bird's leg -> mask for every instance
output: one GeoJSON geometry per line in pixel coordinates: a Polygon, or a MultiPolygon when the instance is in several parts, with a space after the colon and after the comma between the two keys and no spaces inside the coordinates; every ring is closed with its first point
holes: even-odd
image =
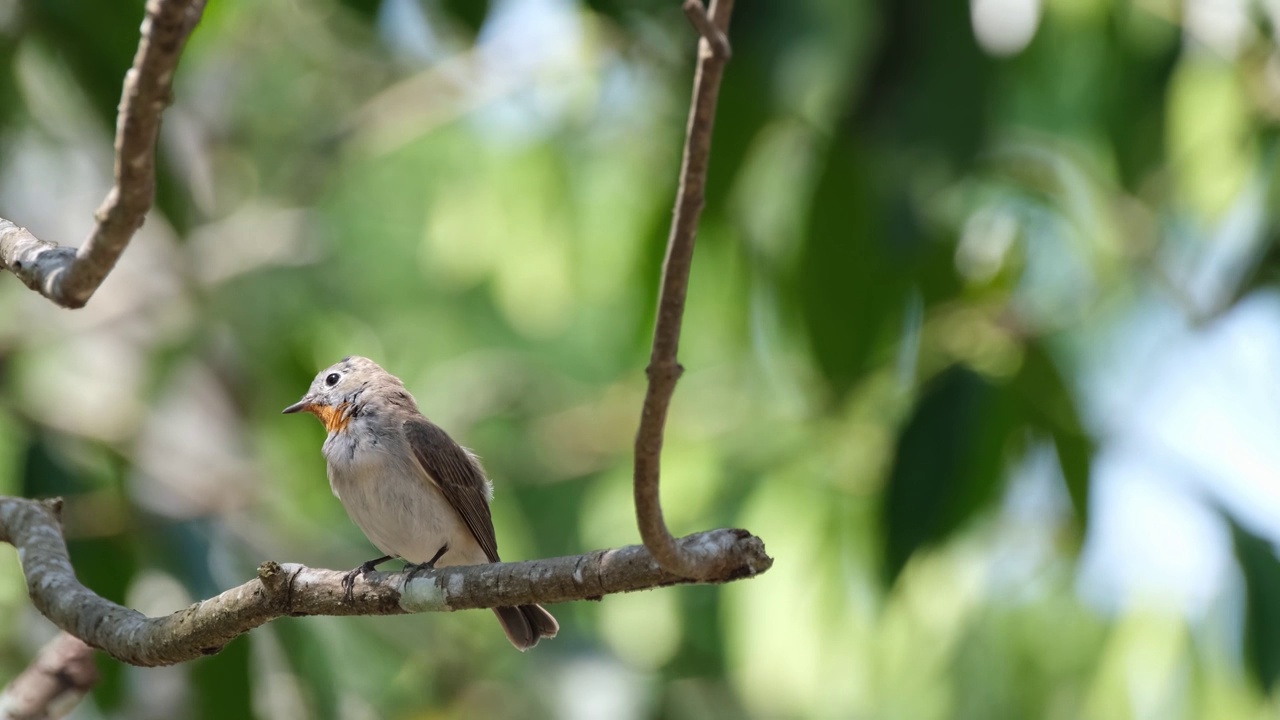
{"type": "Polygon", "coordinates": [[[375,569],[377,565],[392,559],[388,554],[363,563],[359,566],[345,574],[342,581],[342,586],[344,590],[344,599],[348,602],[353,601],[353,588],[355,580],[357,576],[362,577],[375,569]]]}
{"type": "Polygon", "coordinates": [[[446,542],[435,554],[429,561],[412,566],[410,571],[404,582],[406,584],[411,580],[419,573],[426,570],[433,570],[437,561],[448,551],[449,547],[446,542]]]}

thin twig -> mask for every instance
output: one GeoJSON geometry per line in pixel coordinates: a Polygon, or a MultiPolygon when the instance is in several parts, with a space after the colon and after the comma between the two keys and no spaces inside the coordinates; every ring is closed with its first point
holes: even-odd
{"type": "MultiPolygon", "coordinates": [[[[344,599],[343,572],[267,562],[259,566],[258,578],[165,617],[150,618],[101,598],[76,580],[57,517],[59,502],[0,497],[0,539],[18,548],[33,605],[59,627],[123,662],[146,666],[174,664],[217,652],[234,638],[278,617],[305,615],[386,615],[413,612],[446,611],[592,599],[607,595],[691,582],[662,570],[642,545],[543,560],[448,568],[420,573],[405,585],[406,573],[373,573],[355,582],[351,601],[344,599]]],[[[772,566],[761,541],[743,530],[719,529],[681,539],[680,548],[695,557],[731,558],[728,571],[705,582],[721,583],[751,577],[772,566]]]]}
{"type": "MultiPolygon", "coordinates": [[[[711,41],[704,37],[699,44],[699,54],[677,198],[664,266],[651,357],[646,372],[649,380],[635,447],[634,492],[638,525],[644,543],[664,570],[680,576],[700,579],[714,576],[723,570],[713,558],[696,558],[684,551],[666,527],[661,508],[659,489],[660,460],[666,416],[676,383],[683,369],[676,360],[692,257],[699,217],[702,209],[716,106],[727,55],[719,55],[713,50],[711,41]]],[[[727,33],[734,0],[711,0],[710,20],[722,35],[727,33]]]]}
{"type": "Polygon", "coordinates": [[[172,78],[187,39],[202,16],[206,0],[149,0],[133,65],[125,77],[117,121],[115,145],[114,185],[95,214],[96,228],[78,250],[42,240],[10,221],[0,218],[0,267],[10,270],[29,287],[68,309],[82,307],[106,278],[153,205],[155,186],[155,155],[162,111],[172,102],[172,78]]]}
{"type": "Polygon", "coordinates": [[[708,41],[712,49],[717,57],[726,60],[730,58],[732,54],[731,47],[727,35],[713,23],[702,3],[701,0],[685,0],[682,7],[687,17],[702,37],[708,41]]]}
{"type": "Polygon", "coordinates": [[[99,680],[99,674],[93,659],[93,650],[82,641],[67,633],[61,633],[42,648],[29,666],[12,680],[0,695],[0,720],[50,720],[63,717],[73,710],[99,680]]]}

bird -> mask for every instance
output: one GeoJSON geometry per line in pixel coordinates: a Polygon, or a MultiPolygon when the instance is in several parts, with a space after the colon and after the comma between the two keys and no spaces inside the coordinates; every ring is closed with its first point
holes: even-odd
{"type": "MultiPolygon", "coordinates": [[[[356,577],[372,572],[380,563],[399,558],[413,566],[411,573],[441,567],[500,562],[491,514],[492,484],[476,455],[453,440],[445,431],[424,416],[403,382],[366,357],[349,356],[318,373],[303,398],[283,410],[285,414],[308,412],[318,417],[328,433],[322,447],[331,488],[351,519],[384,555],[366,562],[345,574],[343,584],[348,600],[356,577]]],[[[560,629],[554,617],[539,604],[493,608],[511,644],[521,651],[534,647],[541,638],[555,637],[560,629]]]]}

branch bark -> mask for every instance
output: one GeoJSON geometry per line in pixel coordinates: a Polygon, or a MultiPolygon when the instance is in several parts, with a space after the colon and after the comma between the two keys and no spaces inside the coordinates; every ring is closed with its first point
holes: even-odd
{"type": "Polygon", "coordinates": [[[651,357],[646,372],[649,380],[635,445],[634,492],[638,527],[644,543],[663,570],[687,578],[708,579],[726,571],[726,559],[695,555],[673,537],[666,526],[661,507],[659,487],[660,462],[666,418],[675,386],[683,370],[676,359],[695,239],[704,196],[714,120],[720,85],[729,55],[727,33],[734,0],[711,0],[708,23],[699,22],[699,16],[706,17],[700,5],[696,8],[685,7],[685,11],[702,34],[677,197],[664,265],[651,357]]]}
{"type": "MultiPolygon", "coordinates": [[[[607,595],[691,582],[661,569],[644,546],[633,546],[536,561],[447,568],[420,573],[406,584],[407,572],[372,573],[355,581],[352,602],[344,600],[343,572],[266,561],[258,568],[258,578],[167,616],[151,618],[100,597],[76,580],[58,520],[60,500],[45,501],[0,497],[0,540],[17,546],[33,605],[62,629],[123,662],[144,666],[175,664],[217,652],[232,639],[277,617],[313,615],[386,615],[419,612],[446,611],[594,599],[607,595]]],[[[738,564],[704,582],[721,583],[751,577],[772,566],[761,541],[743,530],[719,529],[690,536],[679,541],[680,550],[696,558],[736,557],[738,564]]]]}
{"type": "Polygon", "coordinates": [[[50,720],[63,717],[73,710],[98,681],[99,675],[93,660],[93,650],[81,640],[66,633],[61,633],[42,648],[30,666],[12,680],[0,695],[0,720],[50,720]]]}
{"type": "Polygon", "coordinates": [[[97,226],[78,250],[42,240],[10,221],[0,217],[0,266],[14,273],[25,285],[67,308],[82,308],[105,279],[144,220],[154,201],[155,155],[162,111],[172,102],[172,78],[187,39],[202,16],[206,0],[148,0],[135,60],[124,80],[115,141],[114,184],[95,215],[97,226]]]}

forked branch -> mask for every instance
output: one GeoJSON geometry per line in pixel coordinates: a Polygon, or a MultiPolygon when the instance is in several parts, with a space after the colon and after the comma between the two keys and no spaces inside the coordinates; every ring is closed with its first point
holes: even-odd
{"type": "MultiPolygon", "coordinates": [[[[726,32],[714,23],[700,0],[685,0],[682,6],[683,11],[703,38],[709,42],[713,51],[717,57],[726,60],[731,57],[731,49],[726,32]]],[[[725,28],[727,28],[727,18],[731,8],[721,10],[726,18],[725,28]]]]}
{"type": "Polygon", "coordinates": [[[28,286],[60,305],[70,308],[82,308],[105,279],[144,220],[153,203],[155,184],[155,155],[162,111],[171,103],[173,75],[186,41],[202,15],[206,0],[148,0],[135,60],[124,80],[115,141],[114,183],[95,215],[97,223],[90,236],[78,250],[43,240],[11,221],[0,217],[0,268],[8,269],[28,286]]]}

